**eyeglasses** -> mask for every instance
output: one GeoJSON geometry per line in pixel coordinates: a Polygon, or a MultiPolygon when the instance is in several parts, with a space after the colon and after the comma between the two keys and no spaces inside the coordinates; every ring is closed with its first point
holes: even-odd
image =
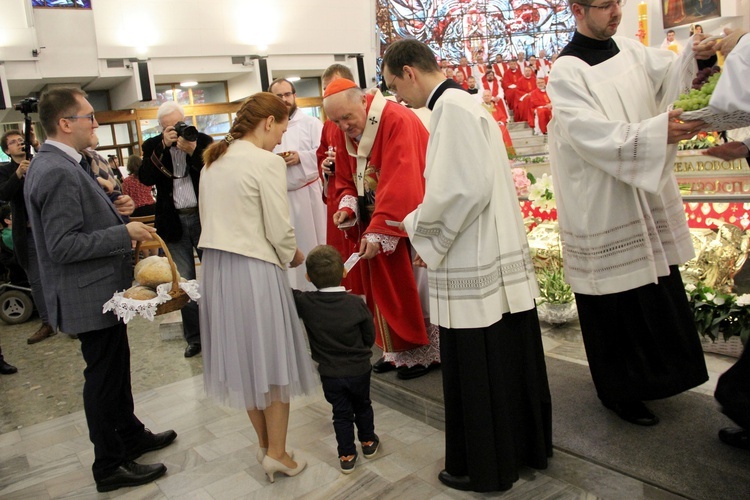
{"type": "Polygon", "coordinates": [[[389,84],[387,84],[387,88],[391,93],[395,95],[397,94],[397,90],[394,86],[395,79],[397,78],[397,75],[394,75],[389,84]]]}
{"type": "Polygon", "coordinates": [[[580,6],[597,9],[603,11],[607,10],[612,12],[616,6],[621,8],[625,5],[627,0],[614,0],[601,5],[593,5],[589,4],[579,3],[580,6]]]}
{"type": "Polygon", "coordinates": [[[289,98],[294,95],[295,95],[295,92],[285,92],[287,93],[278,94],[274,94],[278,97],[283,99],[285,98],[289,98]]]}
{"type": "Polygon", "coordinates": [[[19,145],[23,145],[25,144],[25,140],[21,138],[13,140],[11,140],[7,141],[7,145],[10,146],[19,145]]]}
{"type": "Polygon", "coordinates": [[[92,124],[94,123],[95,119],[95,115],[96,114],[93,113],[86,115],[77,115],[64,117],[62,118],[72,120],[75,119],[89,119],[92,124]]]}

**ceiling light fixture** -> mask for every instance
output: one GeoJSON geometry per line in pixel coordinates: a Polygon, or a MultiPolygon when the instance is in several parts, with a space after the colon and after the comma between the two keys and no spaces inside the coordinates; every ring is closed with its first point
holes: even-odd
{"type": "Polygon", "coordinates": [[[184,82],[180,82],[180,86],[183,87],[190,87],[197,86],[199,82],[195,81],[186,81],[184,82]]]}

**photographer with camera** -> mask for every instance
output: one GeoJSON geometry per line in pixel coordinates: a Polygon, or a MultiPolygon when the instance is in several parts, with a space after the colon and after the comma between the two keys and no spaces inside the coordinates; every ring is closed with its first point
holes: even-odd
{"type": "MultiPolygon", "coordinates": [[[[173,101],[162,103],[157,113],[157,119],[162,129],[162,133],[145,141],[142,146],[143,160],[138,176],[141,182],[148,186],[156,186],[157,192],[155,214],[155,225],[158,233],[166,243],[181,276],[189,280],[196,277],[193,253],[195,248],[200,259],[201,253],[197,246],[202,232],[198,210],[198,195],[200,172],[204,165],[203,152],[213,140],[210,136],[198,132],[195,127],[185,124],[183,107],[173,101]]],[[[191,301],[181,310],[184,337],[188,345],[184,353],[185,357],[192,357],[201,352],[201,345],[197,303],[191,301]]]]}
{"type": "MultiPolygon", "coordinates": [[[[24,185],[31,158],[30,147],[37,151],[40,147],[29,118],[26,123],[30,143],[26,142],[24,133],[19,130],[12,130],[4,134],[0,140],[0,146],[5,154],[11,158],[10,162],[0,166],[0,200],[10,203],[15,230],[13,232],[13,245],[17,260],[26,273],[32,292],[33,299],[42,323],[39,329],[27,339],[28,344],[34,344],[54,335],[56,331],[50,326],[40,277],[39,264],[26,208],[24,202],[24,185]]],[[[27,115],[36,111],[36,99],[27,99],[16,105],[16,109],[27,115]]]]}

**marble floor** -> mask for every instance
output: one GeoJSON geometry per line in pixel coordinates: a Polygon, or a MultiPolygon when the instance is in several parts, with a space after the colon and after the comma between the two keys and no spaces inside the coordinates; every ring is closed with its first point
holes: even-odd
{"type": "MultiPolygon", "coordinates": [[[[383,446],[374,459],[361,458],[355,473],[346,476],[339,472],[329,406],[320,393],[293,401],[288,446],[308,462],[308,469],[297,477],[268,482],[255,458],[256,438],[245,413],[216,405],[203,397],[200,356],[186,360],[181,354],[185,344],[180,340],[161,340],[158,321],[153,323],[136,319],[129,328],[137,416],[155,433],[172,427],[180,434],[173,446],[141,457],[142,463],[163,462],[169,467],[166,476],[151,484],[98,495],[90,471],[94,451],[88,439],[80,392],[83,365],[77,341],[61,334],[29,347],[24,340],[37,329],[39,320],[11,327],[2,325],[0,339],[6,359],[20,368],[17,374],[0,377],[0,499],[23,499],[119,497],[126,498],[194,498],[217,499],[248,498],[431,498],[483,498],[489,496],[449,490],[436,480],[444,459],[443,432],[374,401],[376,424],[383,446]]],[[[511,491],[491,496],[530,499],[562,498],[667,499],[680,498],[666,491],[558,450],[546,471],[524,470],[511,491]]],[[[577,323],[561,328],[544,327],[544,342],[547,355],[572,362],[586,364],[577,323]]],[[[730,358],[707,354],[712,380],[695,390],[710,393],[718,375],[734,361],[730,358]]]]}

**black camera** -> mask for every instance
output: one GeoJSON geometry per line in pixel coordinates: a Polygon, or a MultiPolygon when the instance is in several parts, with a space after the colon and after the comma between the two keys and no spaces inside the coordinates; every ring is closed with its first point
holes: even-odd
{"type": "Polygon", "coordinates": [[[198,137],[198,131],[196,127],[191,125],[186,124],[185,122],[180,121],[174,124],[174,128],[178,136],[178,137],[182,137],[186,140],[192,142],[196,141],[198,137]]]}
{"type": "Polygon", "coordinates": [[[28,114],[38,112],[38,98],[26,98],[19,102],[20,103],[15,104],[14,109],[24,114],[28,114]]]}
{"type": "Polygon", "coordinates": [[[31,97],[22,100],[14,106],[14,109],[24,114],[24,135],[25,143],[24,147],[26,159],[30,160],[32,158],[31,151],[31,131],[32,121],[30,115],[32,113],[38,112],[38,99],[31,97]]]}

